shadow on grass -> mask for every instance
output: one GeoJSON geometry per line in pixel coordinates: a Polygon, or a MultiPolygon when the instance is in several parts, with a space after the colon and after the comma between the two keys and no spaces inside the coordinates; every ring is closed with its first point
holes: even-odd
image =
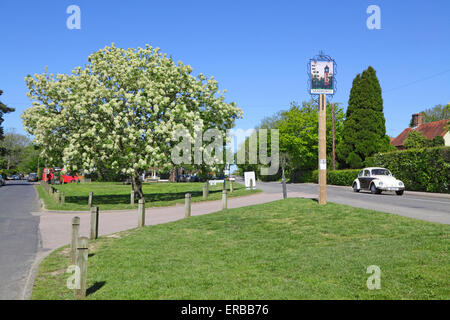
{"type": "MultiPolygon", "coordinates": [[[[130,204],[130,195],[93,195],[93,204],[107,204],[111,205],[122,204],[130,204]]],[[[145,202],[163,202],[184,199],[187,192],[180,192],[176,193],[162,193],[144,194],[145,202]]],[[[80,205],[88,205],[88,196],[66,196],[65,200],[67,204],[68,203],[80,205]]],[[[191,193],[191,197],[201,197],[203,193],[202,191],[194,191],[189,193],[191,193]]],[[[222,193],[222,189],[218,190],[210,190],[208,194],[222,193]]],[[[137,203],[137,198],[134,202],[137,203]]]]}
{"type": "Polygon", "coordinates": [[[88,296],[94,293],[104,286],[106,282],[104,281],[99,281],[101,282],[96,282],[90,287],[86,290],[86,296],[88,296]]]}

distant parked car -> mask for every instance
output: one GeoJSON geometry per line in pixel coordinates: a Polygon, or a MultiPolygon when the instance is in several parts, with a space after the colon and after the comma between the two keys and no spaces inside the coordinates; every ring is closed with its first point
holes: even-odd
{"type": "Polygon", "coordinates": [[[1,174],[0,175],[0,186],[4,186],[5,184],[5,180],[1,174]]]}
{"type": "Polygon", "coordinates": [[[379,194],[383,191],[395,191],[397,195],[401,195],[404,193],[405,187],[402,181],[396,179],[388,169],[376,167],[370,168],[365,168],[359,172],[358,177],[353,182],[352,186],[354,192],[358,192],[361,190],[370,190],[372,194],[379,194]]]}
{"type": "Polygon", "coordinates": [[[197,175],[195,174],[191,176],[190,182],[200,182],[200,177],[197,175]]]}
{"type": "Polygon", "coordinates": [[[34,182],[38,181],[38,178],[37,173],[30,173],[27,178],[27,181],[30,182],[34,182]]]}

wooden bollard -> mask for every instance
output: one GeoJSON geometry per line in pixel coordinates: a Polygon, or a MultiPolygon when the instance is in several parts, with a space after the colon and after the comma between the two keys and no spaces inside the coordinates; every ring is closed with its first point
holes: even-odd
{"type": "Polygon", "coordinates": [[[79,283],[80,285],[78,289],[75,289],[75,298],[84,298],[86,295],[87,270],[88,254],[88,237],[80,237],[78,240],[76,263],[76,264],[79,269],[79,278],[80,276],[79,283]]]}
{"type": "Polygon", "coordinates": [[[80,218],[75,216],[72,220],[72,225],[71,244],[71,252],[70,250],[71,263],[74,264],[76,263],[76,258],[78,241],[80,224],[80,218]]]}
{"type": "Polygon", "coordinates": [[[222,207],[223,211],[225,209],[227,209],[227,192],[228,191],[224,190],[222,192],[222,207]]]}
{"type": "Polygon", "coordinates": [[[61,205],[64,206],[65,202],[65,192],[62,192],[61,195],[61,205]]]}
{"type": "Polygon", "coordinates": [[[233,191],[233,181],[230,180],[229,183],[230,181],[230,193],[234,192],[233,191]]]}
{"type": "Polygon", "coordinates": [[[135,201],[135,192],[133,191],[131,191],[130,196],[130,204],[133,205],[134,205],[135,201]]]}
{"type": "Polygon", "coordinates": [[[60,198],[59,195],[59,190],[56,190],[56,192],[54,192],[54,199],[56,203],[59,203],[60,198]]]}
{"type": "Polygon", "coordinates": [[[89,208],[93,207],[92,206],[93,194],[93,192],[90,192],[89,194],[88,203],[89,208]]]}
{"type": "Polygon", "coordinates": [[[145,201],[142,197],[138,202],[138,227],[142,227],[145,226],[145,201]]]}
{"type": "Polygon", "coordinates": [[[190,193],[186,193],[185,196],[185,218],[190,217],[191,215],[191,195],[190,193]]]}
{"type": "Polygon", "coordinates": [[[209,180],[207,180],[206,183],[206,197],[210,196],[209,195],[209,180]]]}
{"type": "Polygon", "coordinates": [[[207,184],[203,185],[203,198],[204,200],[207,199],[207,189],[206,185],[207,184]]]}
{"type": "Polygon", "coordinates": [[[91,206],[91,210],[90,229],[90,239],[93,240],[98,238],[98,233],[99,213],[99,207],[95,206],[93,206],[92,208],[91,206]]]}

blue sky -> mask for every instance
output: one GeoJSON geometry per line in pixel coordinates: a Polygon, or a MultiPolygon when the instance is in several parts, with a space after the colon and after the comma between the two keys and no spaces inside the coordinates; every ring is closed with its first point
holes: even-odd
{"type": "Polygon", "coordinates": [[[288,107],[291,102],[308,100],[306,67],[308,60],[322,50],[336,59],[338,90],[332,101],[342,103],[346,107],[353,78],[370,65],[376,69],[383,91],[384,109],[388,136],[397,136],[409,123],[411,114],[436,105],[450,102],[450,0],[418,1],[355,1],[289,1],[153,1],[149,0],[109,1],[62,0],[30,1],[0,1],[0,87],[4,92],[0,100],[17,111],[5,117],[4,128],[16,128],[18,132],[23,132],[20,114],[30,105],[24,80],[27,74],[42,73],[46,65],[52,73],[69,73],[74,67],[85,65],[89,54],[114,42],[119,47],[136,47],[148,44],[159,47],[174,58],[192,66],[195,74],[202,73],[217,78],[222,89],[228,89],[227,100],[236,102],[244,112],[244,119],[237,121],[236,126],[243,129],[252,128],[263,118],[288,107]],[[72,3],[81,8],[81,30],[70,30],[66,28],[67,8],[72,3]],[[381,8],[381,30],[370,30],[366,27],[367,7],[373,4],[381,8]]]}

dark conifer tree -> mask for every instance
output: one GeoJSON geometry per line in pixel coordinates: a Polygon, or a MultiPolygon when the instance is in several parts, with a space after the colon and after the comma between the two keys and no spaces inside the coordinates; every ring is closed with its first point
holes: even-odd
{"type": "MultiPolygon", "coordinates": [[[[8,108],[5,104],[0,101],[0,141],[2,141],[4,137],[4,131],[2,126],[1,126],[4,120],[3,118],[4,114],[11,112],[15,111],[14,110],[13,108],[8,108]]],[[[2,147],[0,147],[0,155],[3,155],[4,151],[2,147]]],[[[2,92],[4,91],[0,90],[0,96],[4,93],[2,92]]]]}
{"type": "Polygon", "coordinates": [[[344,123],[343,136],[341,142],[337,148],[337,154],[341,167],[352,168],[360,168],[364,166],[364,162],[366,158],[378,152],[388,151],[390,148],[390,142],[389,138],[386,134],[385,120],[383,112],[383,104],[381,87],[377,78],[375,70],[369,66],[369,68],[356,76],[354,80],[350,94],[348,106],[344,123]]]}

